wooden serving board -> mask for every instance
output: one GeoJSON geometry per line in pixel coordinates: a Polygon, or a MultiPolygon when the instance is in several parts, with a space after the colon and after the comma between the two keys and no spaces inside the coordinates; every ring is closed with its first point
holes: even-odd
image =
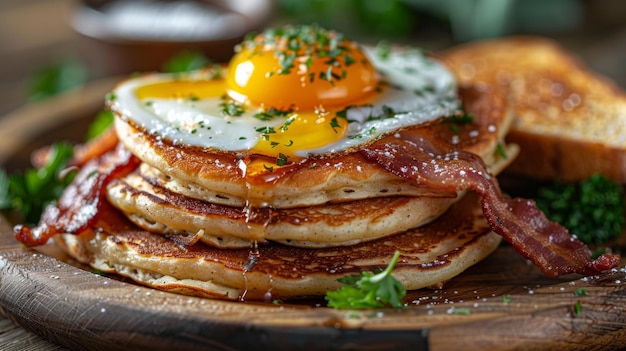
{"type": "MultiPolygon", "coordinates": [[[[129,349],[166,350],[305,349],[432,350],[578,350],[617,350],[626,348],[626,268],[621,268],[593,277],[568,276],[549,280],[505,243],[489,257],[451,281],[442,289],[425,289],[408,293],[405,309],[364,311],[341,311],[323,307],[322,301],[301,301],[278,304],[237,303],[198,298],[157,291],[122,280],[101,276],[75,265],[52,244],[35,250],[24,248],[13,239],[11,227],[7,219],[0,217],[0,313],[24,327],[54,342],[75,350],[124,350],[129,349]],[[577,296],[576,289],[584,289],[586,296],[577,296]]],[[[102,98],[114,81],[104,81],[37,106],[27,108],[0,121],[0,161],[10,168],[24,167],[31,149],[62,138],[78,140],[92,116],[101,108],[102,98]]]]}

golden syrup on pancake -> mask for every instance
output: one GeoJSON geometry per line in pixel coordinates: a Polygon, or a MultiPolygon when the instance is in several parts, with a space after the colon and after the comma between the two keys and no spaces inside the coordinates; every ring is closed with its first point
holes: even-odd
{"type": "Polygon", "coordinates": [[[257,196],[250,196],[254,189],[253,178],[257,178],[260,171],[255,168],[259,165],[250,157],[244,157],[239,161],[238,166],[241,172],[241,175],[245,182],[247,193],[245,197],[245,203],[242,209],[245,215],[246,227],[248,231],[247,236],[252,242],[248,257],[248,261],[245,263],[242,271],[244,283],[244,287],[243,292],[239,298],[240,301],[245,301],[246,296],[251,288],[247,277],[247,273],[253,270],[256,263],[260,258],[260,254],[258,244],[258,240],[264,240],[266,233],[266,229],[271,219],[271,212],[274,210],[264,201],[259,201],[257,196]],[[263,217],[263,225],[259,227],[252,222],[258,221],[258,217],[263,217]]]}
{"type": "Polygon", "coordinates": [[[247,276],[247,272],[253,270],[255,266],[259,259],[260,254],[258,248],[258,241],[254,240],[251,247],[248,257],[248,261],[244,264],[243,268],[242,273],[244,284],[244,288],[242,293],[238,300],[243,302],[246,298],[246,296],[250,288],[249,283],[247,276]]]}

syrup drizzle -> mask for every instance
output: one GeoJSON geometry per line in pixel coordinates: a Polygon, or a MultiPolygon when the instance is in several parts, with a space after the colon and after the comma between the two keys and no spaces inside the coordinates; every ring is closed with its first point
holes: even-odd
{"type": "Polygon", "coordinates": [[[241,177],[245,180],[246,192],[245,204],[242,210],[245,217],[246,227],[248,232],[246,237],[251,239],[252,241],[248,256],[248,260],[243,264],[242,272],[244,284],[244,288],[242,293],[238,298],[239,301],[245,301],[248,293],[252,287],[249,285],[248,273],[253,270],[260,257],[259,244],[259,240],[265,240],[266,234],[266,229],[271,220],[273,208],[253,194],[256,188],[252,179],[255,176],[251,174],[249,165],[253,160],[248,156],[240,159],[238,163],[238,167],[241,172],[241,177]],[[263,222],[261,226],[258,226],[259,219],[263,222]]]}

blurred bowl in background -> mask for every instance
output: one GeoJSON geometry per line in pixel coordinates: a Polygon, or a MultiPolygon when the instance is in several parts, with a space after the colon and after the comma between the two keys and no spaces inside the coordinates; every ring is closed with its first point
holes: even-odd
{"type": "Polygon", "coordinates": [[[185,0],[181,1],[163,0],[82,0],[78,5],[72,19],[72,26],[85,40],[81,45],[85,59],[103,75],[160,70],[163,64],[173,56],[184,51],[199,52],[215,62],[225,62],[233,55],[233,48],[248,32],[261,30],[266,26],[274,11],[274,2],[270,0],[185,0]]]}

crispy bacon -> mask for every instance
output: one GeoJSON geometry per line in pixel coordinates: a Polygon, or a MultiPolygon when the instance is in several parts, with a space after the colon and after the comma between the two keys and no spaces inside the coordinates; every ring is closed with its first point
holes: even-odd
{"type": "Polygon", "coordinates": [[[45,210],[38,226],[32,229],[22,225],[14,226],[14,235],[17,240],[30,247],[45,244],[53,235],[61,233],[71,233],[78,234],[89,228],[97,219],[101,208],[106,201],[104,194],[104,188],[111,179],[128,173],[139,165],[139,161],[130,152],[119,144],[116,149],[93,159],[82,167],[74,180],[66,189],[56,204],[49,205],[45,210]]]}
{"type": "MultiPolygon", "coordinates": [[[[73,156],[69,162],[68,166],[73,167],[83,167],[87,162],[108,152],[114,150],[119,140],[114,128],[111,127],[96,138],[82,144],[78,144],[73,147],[73,156]]],[[[50,160],[52,146],[46,146],[34,151],[31,156],[31,162],[34,167],[39,168],[44,167],[50,160]]]]}
{"type": "Polygon", "coordinates": [[[413,180],[424,186],[435,189],[448,190],[474,190],[482,196],[483,213],[494,231],[499,234],[514,247],[517,252],[537,265],[546,276],[553,277],[573,273],[592,275],[619,265],[620,260],[619,255],[606,254],[593,261],[589,248],[569,233],[565,228],[554,222],[549,221],[532,200],[516,198],[510,199],[503,195],[495,178],[489,175],[484,162],[479,156],[453,147],[447,142],[435,136],[429,128],[420,128],[399,133],[394,136],[386,138],[384,142],[371,144],[362,151],[366,158],[376,162],[390,172],[400,177],[413,180]]]}
{"type": "Polygon", "coordinates": [[[71,164],[76,166],[81,167],[91,160],[115,149],[119,140],[114,127],[110,127],[96,138],[83,144],[77,145],[74,149],[74,155],[71,161],[71,164]]]}

